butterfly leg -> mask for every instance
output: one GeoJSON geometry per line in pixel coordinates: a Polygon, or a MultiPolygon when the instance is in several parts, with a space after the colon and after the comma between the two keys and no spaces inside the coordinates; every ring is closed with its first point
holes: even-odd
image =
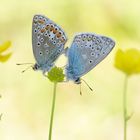
{"type": "Polygon", "coordinates": [[[80,84],[80,95],[82,95],[81,82],[80,84]]]}
{"type": "Polygon", "coordinates": [[[47,77],[46,73],[45,75],[46,71],[44,71],[42,72],[43,76],[47,77]]]}

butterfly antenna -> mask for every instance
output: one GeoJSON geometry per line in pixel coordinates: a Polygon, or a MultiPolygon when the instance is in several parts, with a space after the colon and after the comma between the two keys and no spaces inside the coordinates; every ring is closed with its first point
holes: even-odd
{"type": "Polygon", "coordinates": [[[24,70],[21,72],[23,73],[34,66],[31,65],[24,70]]]}
{"type": "Polygon", "coordinates": [[[89,88],[92,92],[93,90],[84,79],[81,79],[89,88]]]}
{"type": "Polygon", "coordinates": [[[81,84],[80,82],[80,95],[82,95],[81,84]]]}
{"type": "Polygon", "coordinates": [[[33,65],[33,63],[18,63],[15,65],[30,65],[28,64],[32,65],[31,64],[33,65]]]}

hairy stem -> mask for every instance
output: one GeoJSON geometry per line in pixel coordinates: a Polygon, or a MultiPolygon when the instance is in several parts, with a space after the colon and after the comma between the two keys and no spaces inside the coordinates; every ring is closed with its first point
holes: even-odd
{"type": "Polygon", "coordinates": [[[53,121],[54,115],[55,103],[56,95],[56,91],[57,83],[54,83],[53,96],[52,105],[51,114],[50,123],[49,132],[49,136],[48,140],[52,140],[52,135],[53,121]]]}

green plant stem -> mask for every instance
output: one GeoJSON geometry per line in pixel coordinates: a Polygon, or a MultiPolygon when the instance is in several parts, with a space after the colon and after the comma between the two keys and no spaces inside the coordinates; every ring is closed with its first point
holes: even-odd
{"type": "Polygon", "coordinates": [[[51,140],[52,139],[52,135],[53,121],[54,115],[55,103],[56,95],[56,91],[57,83],[55,81],[54,85],[53,96],[52,105],[51,114],[50,123],[49,132],[49,136],[48,140],[51,140]]]}
{"type": "Polygon", "coordinates": [[[124,140],[127,140],[127,123],[128,119],[127,118],[127,90],[128,80],[128,76],[126,75],[124,80],[124,84],[123,97],[123,115],[124,127],[123,125],[124,129],[124,140]]]}

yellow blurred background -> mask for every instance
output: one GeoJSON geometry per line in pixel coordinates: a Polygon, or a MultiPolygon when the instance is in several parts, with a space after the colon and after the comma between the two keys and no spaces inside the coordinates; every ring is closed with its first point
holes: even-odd
{"type": "MultiPolygon", "coordinates": [[[[11,52],[13,53],[11,58],[4,64],[0,63],[0,93],[2,97],[0,100],[0,113],[3,114],[0,123],[0,140],[47,140],[48,134],[50,116],[50,112],[52,100],[53,85],[49,80],[42,76],[42,72],[34,72],[33,70],[29,70],[23,74],[20,72],[27,67],[25,66],[16,66],[16,63],[31,62],[35,62],[32,51],[31,31],[32,29],[32,19],[35,14],[42,14],[54,21],[64,29],[69,39],[66,46],[69,46],[75,33],[80,32],[93,32],[112,37],[116,42],[116,48],[110,53],[108,57],[95,68],[83,77],[93,89],[93,94],[83,82],[82,87],[82,97],[79,93],[79,86],[71,82],[59,84],[57,88],[57,94],[53,132],[53,140],[123,140],[123,129],[122,106],[122,97],[124,78],[124,74],[114,68],[114,56],[117,49],[120,48],[124,49],[131,48],[135,48],[139,49],[140,45],[140,0],[134,0],[61,0],[0,0],[0,44],[7,40],[11,40],[12,44],[11,52]]],[[[138,75],[129,78],[128,89],[128,113],[134,112],[134,115],[128,123],[128,140],[140,140],[140,87],[140,76],[138,75]]],[[[57,66],[62,66],[65,64],[66,60],[63,55],[57,62],[57,66]]]]}

